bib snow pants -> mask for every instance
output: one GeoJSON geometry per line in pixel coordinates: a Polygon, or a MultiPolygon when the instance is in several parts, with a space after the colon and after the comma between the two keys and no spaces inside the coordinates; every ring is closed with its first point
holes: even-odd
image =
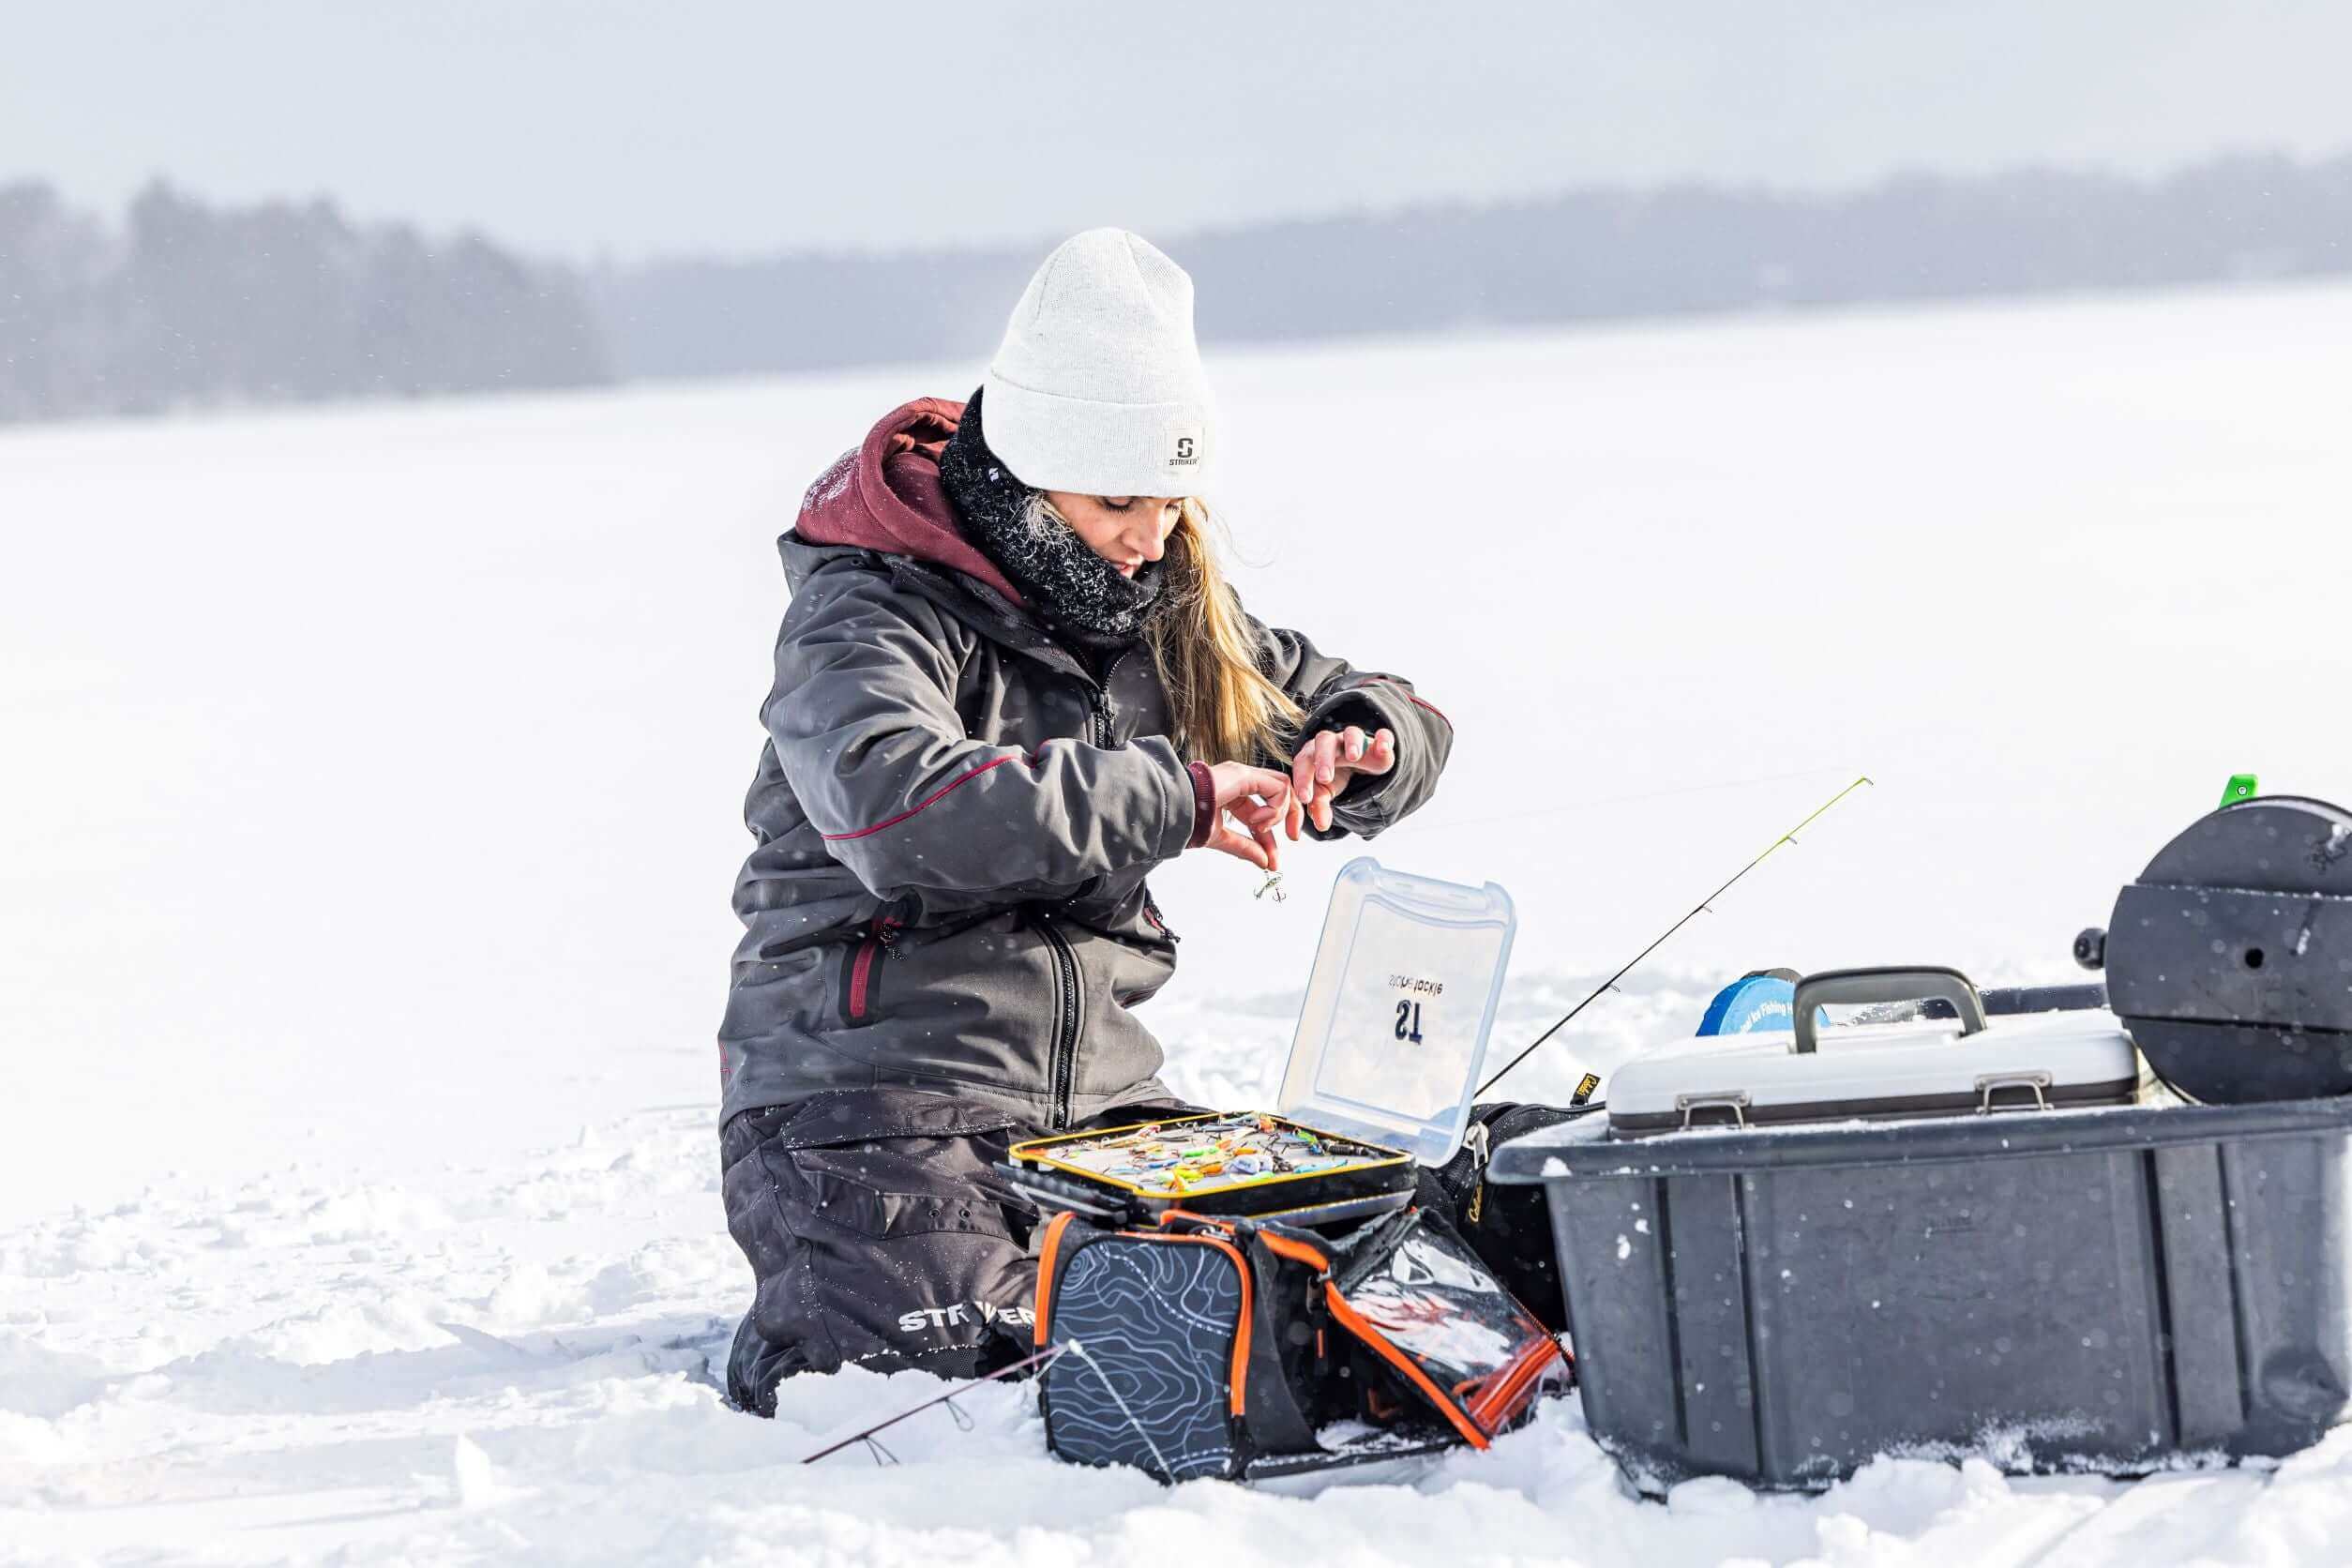
{"type": "MultiPolygon", "coordinates": [[[[727,1368],[729,1395],[745,1410],[772,1416],[776,1384],[788,1375],[858,1364],[887,1372],[917,1366],[948,1377],[982,1376],[1032,1353],[1037,1210],[991,1168],[1013,1143],[1045,1134],[1000,1109],[912,1090],[840,1092],[738,1114],[721,1131],[722,1191],[731,1230],[756,1276],[753,1306],[737,1330],[727,1368]]],[[[1188,1112],[1194,1108],[1172,1104],[1120,1108],[1092,1124],[1123,1124],[1188,1112]]]]}

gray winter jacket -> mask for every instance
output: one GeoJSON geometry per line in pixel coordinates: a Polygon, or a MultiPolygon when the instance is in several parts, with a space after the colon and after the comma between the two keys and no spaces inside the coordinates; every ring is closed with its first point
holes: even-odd
{"type": "MultiPolygon", "coordinates": [[[[743,1111],[835,1090],[899,1086],[945,1093],[1025,1124],[1058,1127],[1124,1103],[1163,1098],[1160,1047],[1132,1013],[1173,973],[1176,942],[1151,898],[1146,875],[1191,843],[1201,807],[1150,656],[1140,645],[1110,660],[1100,677],[1046,631],[1004,577],[961,535],[937,480],[936,459],[961,405],[927,399],[898,408],[812,486],[795,530],[779,540],[792,597],[776,649],[776,683],[762,712],[769,736],[745,811],[756,845],[737,882],[733,903],[745,925],[720,1037],[724,1122],[743,1111]]],[[[1355,724],[1394,730],[1399,756],[1390,775],[1355,780],[1334,805],[1334,830],[1369,837],[1430,796],[1451,744],[1451,726],[1397,677],[1354,671],[1292,632],[1261,628],[1266,671],[1307,711],[1302,735],[1355,724]]]]}

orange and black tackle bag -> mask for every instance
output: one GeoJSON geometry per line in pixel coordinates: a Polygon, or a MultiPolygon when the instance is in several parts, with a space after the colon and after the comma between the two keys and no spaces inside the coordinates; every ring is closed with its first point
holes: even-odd
{"type": "Polygon", "coordinates": [[[1038,1348],[1058,1352],[1041,1375],[1041,1399],[1050,1451],[1073,1463],[1130,1465],[1168,1482],[1203,1477],[1253,1479],[1487,1442],[1524,1415],[1541,1390],[1564,1386],[1569,1364],[1559,1344],[1442,1224],[1416,1210],[1392,1214],[1336,1238],[1265,1221],[1211,1218],[1174,1210],[1152,1229],[1106,1229],[1067,1213],[1050,1223],[1042,1244],[1035,1319],[1038,1348]]]}

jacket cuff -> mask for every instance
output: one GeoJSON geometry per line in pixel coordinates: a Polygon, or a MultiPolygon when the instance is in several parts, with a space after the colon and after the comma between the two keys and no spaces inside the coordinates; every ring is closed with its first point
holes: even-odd
{"type": "Polygon", "coordinates": [[[1415,743],[1416,728],[1389,711],[1380,698],[1361,686],[1338,692],[1312,709],[1302,727],[1300,745],[1322,732],[1340,732],[1351,725],[1362,729],[1368,736],[1383,727],[1393,731],[1397,755],[1387,775],[1354,774],[1331,802],[1334,817],[1330,829],[1317,829],[1310,818],[1304,826],[1309,837],[1323,843],[1352,836],[1368,839],[1392,823],[1395,814],[1388,797],[1408,769],[1407,748],[1415,743]]]}
{"type": "MultiPolygon", "coordinates": [[[[1342,694],[1314,712],[1302,733],[1300,746],[1322,732],[1338,733],[1352,726],[1361,729],[1368,739],[1380,729],[1388,728],[1395,737],[1400,764],[1409,731],[1381,707],[1377,701],[1362,693],[1350,691],[1342,694]]],[[[1357,804],[1377,793],[1396,777],[1402,768],[1394,765],[1387,775],[1354,774],[1333,804],[1357,804]]]]}
{"type": "Polygon", "coordinates": [[[1208,764],[1196,761],[1186,764],[1193,790],[1193,813],[1192,831],[1185,848],[1199,848],[1206,844],[1214,827],[1216,815],[1214,783],[1208,764]]]}

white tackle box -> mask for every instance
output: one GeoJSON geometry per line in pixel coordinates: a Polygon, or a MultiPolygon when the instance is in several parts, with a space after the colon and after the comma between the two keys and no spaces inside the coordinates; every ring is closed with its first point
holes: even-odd
{"type": "Polygon", "coordinates": [[[1653,1049],[1621,1065],[1610,1078],[1606,1098],[1611,1137],[1646,1137],[1692,1129],[1955,1115],[2132,1103],[2142,1074],[2134,1046],[2114,1015],[2104,1010],[2049,1013],[1988,1021],[1976,988],[1954,969],[1918,968],[1835,971],[1809,976],[1797,984],[1792,1029],[1693,1039],[1653,1049]],[[1822,1027],[1822,1007],[1923,1000],[1945,1000],[1955,1018],[1822,1027]]]}

